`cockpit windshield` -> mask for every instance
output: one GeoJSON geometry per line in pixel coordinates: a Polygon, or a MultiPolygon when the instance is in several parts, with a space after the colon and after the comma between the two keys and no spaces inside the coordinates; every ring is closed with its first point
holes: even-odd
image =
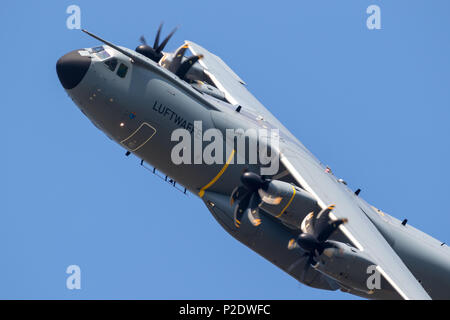
{"type": "Polygon", "coordinates": [[[98,53],[99,52],[104,51],[104,47],[103,46],[100,46],[92,48],[92,52],[94,53],[98,53]]]}
{"type": "Polygon", "coordinates": [[[103,46],[98,46],[100,47],[96,47],[92,48],[92,52],[101,60],[102,60],[106,59],[110,57],[109,53],[105,50],[103,46]]]}

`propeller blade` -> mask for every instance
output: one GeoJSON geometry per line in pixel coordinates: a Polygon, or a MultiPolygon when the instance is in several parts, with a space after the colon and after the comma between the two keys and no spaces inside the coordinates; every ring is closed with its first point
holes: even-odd
{"type": "Polygon", "coordinates": [[[329,205],[328,207],[322,210],[316,215],[314,215],[314,216],[311,222],[312,222],[312,234],[317,238],[319,233],[325,228],[326,228],[331,219],[329,216],[330,212],[335,208],[335,205],[329,205]]]}
{"type": "Polygon", "coordinates": [[[331,211],[335,208],[335,205],[331,205],[321,211],[313,221],[313,234],[320,243],[324,242],[330,237],[332,233],[336,231],[340,225],[347,222],[347,219],[332,220],[329,215],[331,211]]]}
{"type": "Polygon", "coordinates": [[[141,43],[141,44],[146,45],[147,45],[147,43],[146,38],[142,35],[139,39],[141,43]]]}
{"type": "Polygon", "coordinates": [[[163,57],[163,54],[161,53],[165,46],[176,30],[176,28],[167,36],[161,44],[159,44],[160,37],[163,24],[162,22],[158,28],[153,46],[154,47],[149,46],[145,37],[141,35],[140,39],[141,45],[136,48],[135,51],[158,63],[163,57]]]}
{"type": "Polygon", "coordinates": [[[240,201],[245,195],[248,191],[245,187],[241,186],[238,186],[233,190],[231,195],[230,198],[230,205],[233,205],[236,200],[240,201]]]}
{"type": "MultiPolygon", "coordinates": [[[[178,28],[179,27],[175,27],[172,31],[163,41],[156,49],[155,47],[155,51],[158,53],[162,52],[162,51],[167,44],[170,39],[177,30],[178,28]]],[[[157,35],[157,39],[155,39],[155,43],[156,45],[156,40],[160,41],[159,40],[159,32],[157,35]]],[[[162,27],[162,24],[161,25],[162,27]]]]}
{"type": "Polygon", "coordinates": [[[304,253],[301,257],[292,264],[291,264],[287,270],[288,273],[290,273],[298,266],[303,263],[303,269],[300,275],[299,281],[302,283],[305,283],[306,274],[307,274],[313,264],[311,264],[312,259],[310,254],[308,253],[304,253]],[[304,258],[308,257],[307,258],[307,259],[304,258]]]}
{"type": "Polygon", "coordinates": [[[347,219],[338,219],[340,220],[331,221],[321,230],[320,231],[317,236],[317,240],[320,242],[323,242],[327,240],[331,235],[334,232],[338,229],[340,225],[346,223],[347,221],[347,219]]]}
{"type": "Polygon", "coordinates": [[[185,60],[180,66],[176,72],[176,74],[179,78],[184,79],[185,76],[192,66],[195,63],[204,56],[200,55],[194,55],[196,56],[192,56],[185,60]]]}
{"type": "Polygon", "coordinates": [[[159,43],[160,36],[163,24],[163,22],[161,22],[158,28],[154,43],[153,48],[154,49],[157,51],[157,50],[159,43]]]}
{"type": "Polygon", "coordinates": [[[309,254],[308,256],[308,260],[305,264],[304,262],[304,267],[300,277],[300,280],[303,284],[305,281],[305,279],[306,275],[310,268],[311,264],[309,261],[309,260],[311,256],[309,254]]]}
{"type": "Polygon", "coordinates": [[[303,233],[307,233],[314,234],[314,231],[313,226],[315,218],[315,214],[314,212],[310,212],[303,220],[301,226],[301,230],[303,233]]]}
{"type": "Polygon", "coordinates": [[[308,267],[310,266],[314,267],[318,264],[317,263],[314,259],[314,255],[313,254],[309,254],[308,257],[308,264],[307,262],[308,267]]]}
{"type": "Polygon", "coordinates": [[[234,210],[234,223],[237,228],[239,228],[242,220],[242,217],[249,204],[251,196],[251,193],[246,193],[244,197],[239,201],[234,210]]]}
{"type": "MultiPolygon", "coordinates": [[[[238,228],[241,223],[241,219],[244,213],[245,213],[253,226],[258,226],[262,223],[259,211],[259,208],[262,201],[258,191],[270,181],[266,180],[257,174],[248,171],[244,169],[240,178],[242,184],[233,190],[230,196],[230,203],[232,206],[237,199],[239,201],[234,210],[235,224],[238,228]]],[[[192,64],[200,58],[199,56],[192,56],[182,63],[176,74],[180,77],[186,74],[192,64]],[[182,68],[187,68],[184,70],[180,70],[182,68]],[[181,71],[185,74],[179,74],[181,71]]]]}
{"type": "Polygon", "coordinates": [[[247,211],[247,215],[249,219],[253,226],[259,226],[261,223],[261,219],[259,213],[259,204],[261,203],[261,199],[260,199],[258,194],[256,193],[252,193],[249,204],[249,206],[246,211],[247,211]]]}
{"type": "Polygon", "coordinates": [[[185,44],[176,51],[172,60],[169,66],[169,70],[173,72],[175,72],[180,66],[186,50],[188,49],[188,45],[186,44],[185,44]]]}

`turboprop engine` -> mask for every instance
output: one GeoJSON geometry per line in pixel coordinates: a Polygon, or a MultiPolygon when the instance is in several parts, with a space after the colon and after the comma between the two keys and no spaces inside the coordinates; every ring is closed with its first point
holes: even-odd
{"type": "Polygon", "coordinates": [[[273,216],[279,219],[284,223],[300,228],[302,220],[308,213],[313,212],[318,208],[316,200],[306,191],[292,184],[283,181],[266,179],[255,173],[251,172],[244,172],[241,177],[241,185],[235,188],[232,193],[230,199],[231,205],[235,205],[234,212],[234,216],[235,226],[239,228],[242,218],[246,214],[253,226],[258,226],[261,222],[259,210],[261,209],[273,216]]]}
{"type": "Polygon", "coordinates": [[[297,239],[291,239],[288,244],[288,249],[299,249],[303,251],[301,259],[306,259],[304,275],[310,267],[312,267],[323,274],[337,281],[344,289],[352,289],[371,294],[376,286],[369,288],[368,280],[372,273],[376,271],[376,264],[363,252],[347,244],[327,239],[339,228],[339,226],[348,221],[345,219],[332,220],[329,215],[334,208],[332,205],[322,210],[319,214],[310,213],[304,220],[301,227],[302,232],[297,239]]]}

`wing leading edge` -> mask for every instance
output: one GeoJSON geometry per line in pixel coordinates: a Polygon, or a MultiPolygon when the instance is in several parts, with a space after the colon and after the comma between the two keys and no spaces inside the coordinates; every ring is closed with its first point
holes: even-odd
{"type": "Polygon", "coordinates": [[[226,97],[231,103],[255,110],[286,135],[294,139],[280,142],[280,157],[281,161],[298,183],[315,197],[322,209],[332,202],[336,207],[331,216],[334,219],[347,218],[348,222],[345,226],[341,225],[340,230],[355,247],[366,252],[377,264],[377,269],[398,293],[404,299],[430,299],[430,297],[413,275],[368,218],[361,210],[354,198],[354,194],[348,190],[331,174],[326,172],[321,164],[304,148],[299,148],[302,144],[256,99],[246,88],[243,82],[220,58],[198,45],[190,41],[186,41],[191,51],[195,54],[202,54],[203,58],[200,62],[216,86],[225,93],[226,97]]]}

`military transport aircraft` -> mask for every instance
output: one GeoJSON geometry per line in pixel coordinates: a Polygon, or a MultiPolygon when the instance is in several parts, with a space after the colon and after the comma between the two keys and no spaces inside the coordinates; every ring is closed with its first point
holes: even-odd
{"type": "MultiPolygon", "coordinates": [[[[85,30],[86,34],[102,42],[100,46],[75,50],[61,57],[56,64],[57,73],[63,87],[82,112],[109,137],[127,150],[127,155],[132,153],[200,198],[218,222],[230,235],[280,268],[305,285],[326,290],[339,290],[370,299],[450,299],[450,249],[443,243],[370,205],[359,196],[359,190],[353,191],[316,158],[247,90],[246,83],[218,57],[192,41],[187,41],[172,53],[163,51],[175,29],[160,43],[161,24],[152,47],[141,37],[142,44],[133,50],[109,42],[85,30]],[[229,139],[225,134],[222,150],[216,149],[215,156],[223,152],[223,162],[197,161],[195,153],[184,146],[179,153],[192,161],[176,162],[173,157],[174,149],[180,141],[172,137],[179,128],[193,134],[191,143],[210,128],[226,134],[230,130],[268,129],[278,133],[277,143],[262,142],[261,135],[244,135],[244,148],[239,150],[235,146],[239,134],[229,139]],[[259,151],[264,147],[270,150],[270,159],[278,159],[276,172],[263,174],[261,169],[267,164],[259,160],[251,162],[247,153],[255,141],[259,151]],[[185,56],[189,49],[193,56],[185,56]]],[[[207,139],[203,139],[200,148],[207,148],[207,139]]]]}

